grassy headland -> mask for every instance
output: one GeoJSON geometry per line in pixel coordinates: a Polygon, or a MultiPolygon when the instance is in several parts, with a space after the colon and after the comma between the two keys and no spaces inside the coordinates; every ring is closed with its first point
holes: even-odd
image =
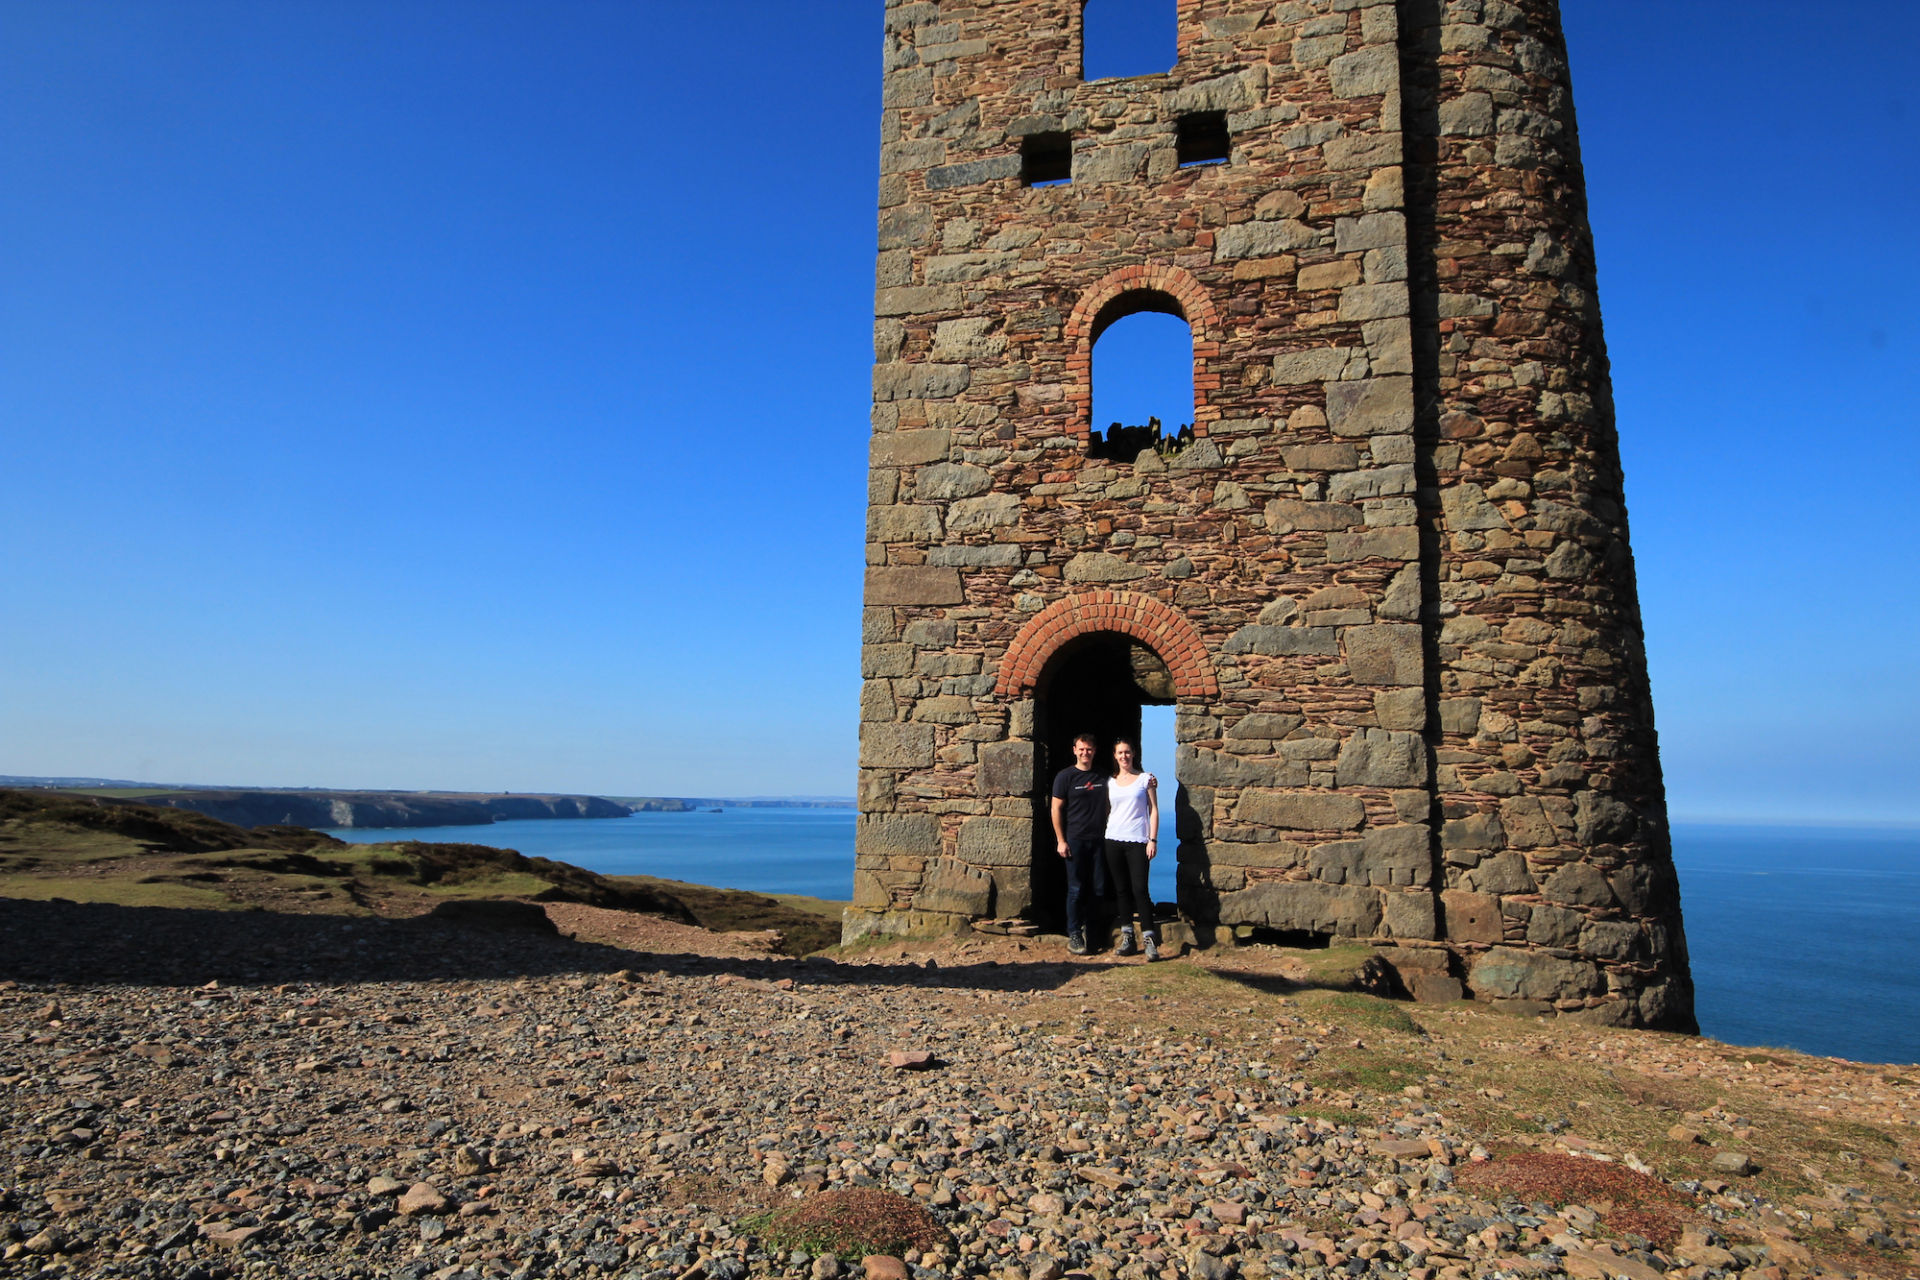
{"type": "Polygon", "coordinates": [[[561,862],[482,845],[410,842],[349,844],[315,830],[286,826],[241,827],[189,810],[144,804],[119,797],[46,791],[0,790],[0,897],[144,906],[381,916],[418,915],[449,899],[511,899],[582,904],[652,914],[722,932],[771,929],[779,931],[789,954],[804,954],[837,942],[839,904],[686,885],[643,877],[608,877],[561,862]]]}

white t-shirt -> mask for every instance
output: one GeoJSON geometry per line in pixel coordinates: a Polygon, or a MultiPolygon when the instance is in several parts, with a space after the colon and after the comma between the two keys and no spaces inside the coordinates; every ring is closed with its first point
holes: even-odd
{"type": "Polygon", "coordinates": [[[1142,773],[1136,777],[1132,785],[1126,785],[1114,778],[1108,778],[1109,813],[1104,838],[1114,841],[1144,843],[1153,835],[1149,828],[1149,788],[1155,781],[1152,773],[1142,773]]]}

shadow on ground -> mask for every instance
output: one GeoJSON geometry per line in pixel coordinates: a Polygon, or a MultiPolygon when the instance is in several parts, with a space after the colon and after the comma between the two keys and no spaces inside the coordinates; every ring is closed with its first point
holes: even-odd
{"type": "Polygon", "coordinates": [[[1038,962],[1015,965],[840,964],[825,960],[733,959],[632,951],[519,929],[497,929],[421,917],[402,919],[195,910],[0,898],[0,979],[25,983],[114,984],[162,986],[319,984],[486,980],[605,974],[621,971],[791,979],[805,985],[885,985],[1018,991],[1051,990],[1099,965],[1038,962]]]}

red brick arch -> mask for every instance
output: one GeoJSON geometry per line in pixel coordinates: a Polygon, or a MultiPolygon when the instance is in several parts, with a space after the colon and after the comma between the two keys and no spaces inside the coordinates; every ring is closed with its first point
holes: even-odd
{"type": "Polygon", "coordinates": [[[1046,663],[1063,644],[1078,636],[1104,632],[1124,634],[1152,648],[1169,667],[1178,697],[1213,697],[1220,691],[1202,636],[1184,616],[1155,598],[1131,592],[1098,591],[1077,594],[1054,602],[1030,619],[1016,636],[1001,663],[996,689],[999,696],[1020,696],[1033,689],[1046,663]]]}
{"type": "Polygon", "coordinates": [[[1211,370],[1211,362],[1218,357],[1223,333],[1219,313],[1205,287],[1192,275],[1179,267],[1161,264],[1142,264],[1114,270],[1084,293],[1068,319],[1064,334],[1071,347],[1068,358],[1069,398],[1075,407],[1076,433],[1083,439],[1090,433],[1092,408],[1092,350],[1101,332],[1113,320],[1138,310],[1171,311],[1187,321],[1193,333],[1195,435],[1206,436],[1208,423],[1219,418],[1219,410],[1210,404],[1210,393],[1220,387],[1219,375],[1211,370]],[[1130,308],[1121,305],[1129,295],[1137,295],[1144,305],[1130,308]]]}

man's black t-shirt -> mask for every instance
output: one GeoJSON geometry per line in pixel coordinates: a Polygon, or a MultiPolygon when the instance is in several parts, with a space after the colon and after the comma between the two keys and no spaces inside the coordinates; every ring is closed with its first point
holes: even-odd
{"type": "Polygon", "coordinates": [[[1108,812],[1107,777],[1103,774],[1070,766],[1057,774],[1052,785],[1052,797],[1065,801],[1063,820],[1066,837],[1071,841],[1103,838],[1108,812]]]}

